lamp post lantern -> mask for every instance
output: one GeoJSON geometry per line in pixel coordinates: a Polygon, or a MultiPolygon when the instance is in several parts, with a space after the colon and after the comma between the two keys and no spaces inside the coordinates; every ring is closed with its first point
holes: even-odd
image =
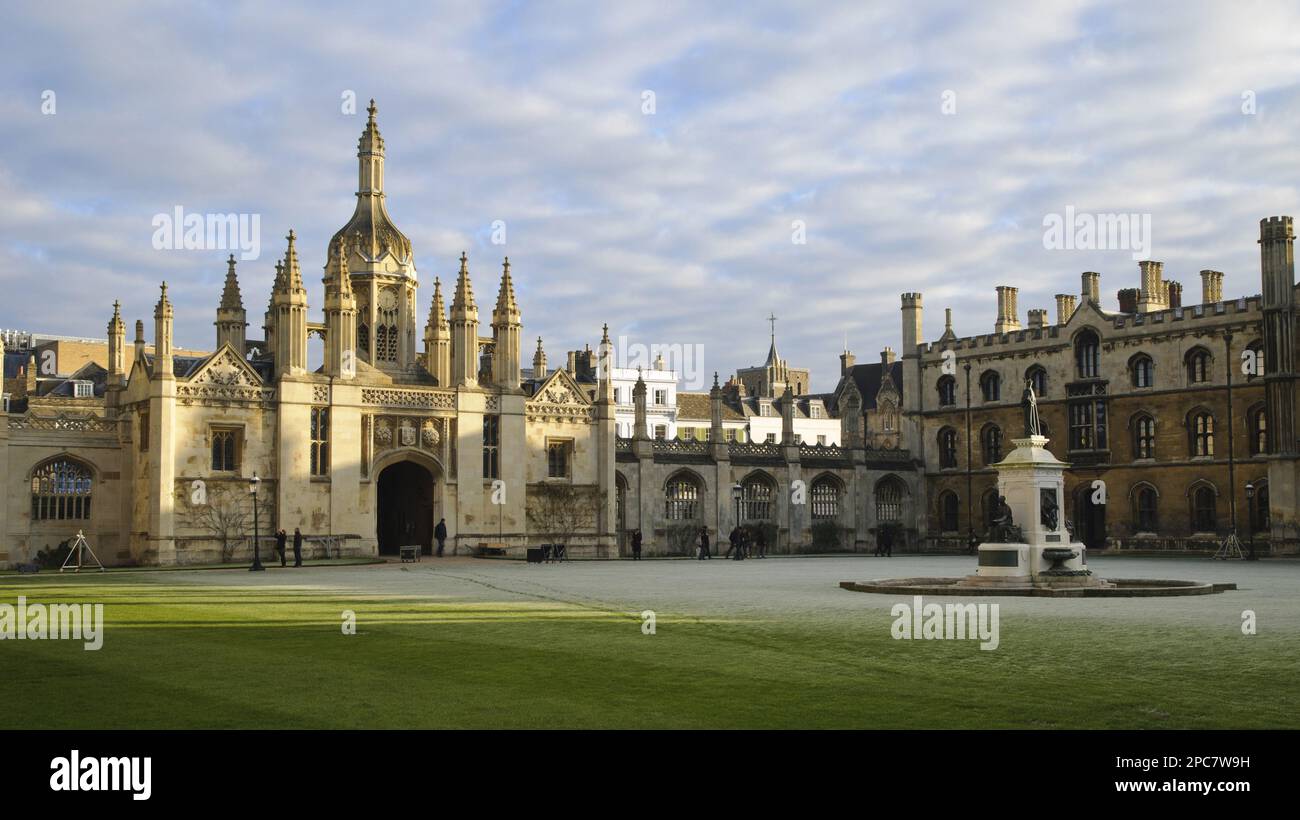
{"type": "MultiPolygon", "coordinates": [[[[731,488],[734,505],[735,515],[735,525],[739,526],[741,522],[741,502],[743,491],[742,487],[739,483],[735,483],[731,488]]],[[[718,536],[721,537],[721,532],[718,536]]]]}
{"type": "Polygon", "coordinates": [[[264,567],[260,561],[259,543],[260,530],[259,532],[258,505],[258,488],[260,483],[260,479],[255,472],[249,481],[249,490],[252,497],[254,512],[253,564],[249,568],[250,571],[264,571],[264,567]]]}

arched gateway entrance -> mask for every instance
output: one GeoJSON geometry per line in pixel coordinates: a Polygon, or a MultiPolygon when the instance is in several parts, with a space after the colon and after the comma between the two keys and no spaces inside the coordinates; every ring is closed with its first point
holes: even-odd
{"type": "Polygon", "coordinates": [[[412,461],[400,461],[385,468],[379,473],[377,485],[377,530],[378,550],[381,555],[397,555],[401,545],[420,544],[423,554],[431,554],[435,521],[435,486],[433,476],[427,468],[412,461]]]}

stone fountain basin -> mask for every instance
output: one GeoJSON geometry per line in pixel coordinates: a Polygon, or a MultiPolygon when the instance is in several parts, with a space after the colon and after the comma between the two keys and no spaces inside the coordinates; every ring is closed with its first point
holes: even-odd
{"type": "Polygon", "coordinates": [[[859,592],[900,595],[1074,597],[1161,597],[1215,594],[1237,589],[1236,583],[1210,583],[1198,581],[1163,579],[1105,579],[1113,587],[1059,587],[1028,585],[1020,586],[979,587],[961,584],[965,577],[915,577],[839,582],[842,589],[859,592]]]}

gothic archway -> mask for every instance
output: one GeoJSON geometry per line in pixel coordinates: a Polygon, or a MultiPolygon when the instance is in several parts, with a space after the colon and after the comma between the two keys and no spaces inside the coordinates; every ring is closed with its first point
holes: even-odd
{"type": "Polygon", "coordinates": [[[402,460],[389,465],[379,473],[377,479],[376,531],[379,555],[396,555],[403,545],[419,545],[423,554],[431,554],[436,513],[435,483],[433,473],[426,467],[412,460],[402,460]]]}

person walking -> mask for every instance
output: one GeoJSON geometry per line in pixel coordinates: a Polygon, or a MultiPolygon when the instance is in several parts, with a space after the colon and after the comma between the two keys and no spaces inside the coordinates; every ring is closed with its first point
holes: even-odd
{"type": "Polygon", "coordinates": [[[878,542],[882,550],[885,557],[892,557],[893,531],[892,527],[887,526],[881,528],[878,542]]]}
{"type": "Polygon", "coordinates": [[[276,549],[280,557],[282,567],[286,567],[286,544],[287,534],[283,529],[279,529],[276,533],[276,549]]]}
{"type": "Polygon", "coordinates": [[[294,567],[302,567],[302,560],[301,551],[303,539],[300,528],[296,527],[293,539],[293,551],[295,559],[294,567]]]}
{"type": "Polygon", "coordinates": [[[736,547],[734,559],[739,561],[744,559],[749,536],[747,531],[743,528],[738,528],[736,547]]]}
{"type": "Polygon", "coordinates": [[[967,552],[968,555],[975,555],[980,543],[972,528],[969,531],[969,536],[967,552]]]}
{"type": "Polygon", "coordinates": [[[741,535],[739,526],[737,524],[729,534],[729,547],[724,555],[724,559],[728,559],[732,557],[733,552],[739,547],[741,535]]]}
{"type": "Polygon", "coordinates": [[[711,559],[710,548],[710,541],[707,527],[702,527],[700,531],[700,551],[699,560],[711,559]]]}
{"type": "Polygon", "coordinates": [[[443,555],[447,535],[447,528],[445,522],[445,518],[441,518],[436,526],[434,535],[437,543],[436,557],[442,557],[443,555]]]}
{"type": "Polygon", "coordinates": [[[640,529],[638,529],[632,532],[631,541],[633,560],[637,561],[641,560],[642,540],[642,535],[640,529]]]}
{"type": "Polygon", "coordinates": [[[757,552],[757,558],[766,558],[766,554],[767,544],[764,530],[760,527],[756,533],[755,539],[757,552]]]}

